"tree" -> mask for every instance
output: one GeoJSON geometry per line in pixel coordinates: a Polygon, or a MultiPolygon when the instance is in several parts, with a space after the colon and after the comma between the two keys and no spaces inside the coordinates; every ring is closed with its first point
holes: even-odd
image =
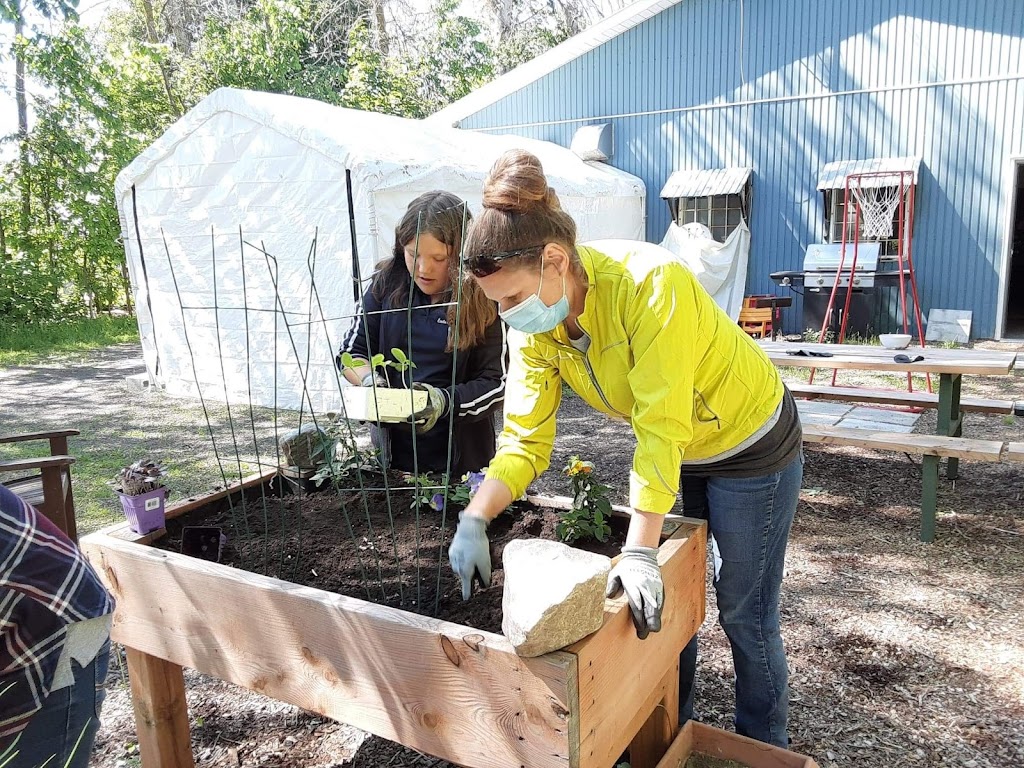
{"type": "MultiPolygon", "coordinates": [[[[25,73],[24,45],[26,41],[26,10],[28,6],[23,0],[0,0],[0,20],[13,22],[15,37],[15,93],[18,125],[17,136],[20,163],[23,168],[27,166],[28,158],[28,111],[25,73]]],[[[33,0],[31,7],[44,18],[77,18],[76,10],[79,0],[33,0]]],[[[22,173],[20,193],[21,200],[20,219],[20,235],[24,245],[28,238],[29,224],[31,216],[31,188],[27,176],[22,173]]],[[[0,260],[6,259],[6,243],[4,249],[0,251],[0,260]]]]}

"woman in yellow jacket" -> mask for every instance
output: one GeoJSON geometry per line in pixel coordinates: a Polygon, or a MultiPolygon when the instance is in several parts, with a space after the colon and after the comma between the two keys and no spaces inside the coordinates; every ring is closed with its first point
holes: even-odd
{"type": "MultiPolygon", "coordinates": [[[[630,422],[637,439],[628,493],[633,513],[622,556],[609,576],[609,594],[625,591],[640,638],[660,629],[664,591],[656,554],[664,517],[676,501],[681,476],[695,480],[699,498],[687,500],[687,511],[705,514],[713,540],[719,619],[731,643],[736,674],[737,732],[779,746],[787,746],[788,686],[778,607],[785,549],[798,498],[803,466],[800,426],[794,403],[773,365],[750,338],[720,310],[692,274],[668,251],[646,243],[614,240],[577,246],[575,223],[559,206],[536,156],[513,150],[498,160],[485,183],[482,212],[470,233],[464,253],[466,267],[508,324],[511,359],[505,397],[504,428],[484,482],[462,515],[448,554],[468,599],[475,575],[488,585],[491,565],[486,527],[548,467],[563,381],[597,410],[630,422]]],[[[692,716],[696,640],[681,655],[681,717],[692,716]]]]}

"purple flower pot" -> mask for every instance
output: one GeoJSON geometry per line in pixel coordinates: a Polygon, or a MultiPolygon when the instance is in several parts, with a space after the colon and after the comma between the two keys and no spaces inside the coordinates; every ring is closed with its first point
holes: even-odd
{"type": "Polygon", "coordinates": [[[139,534],[145,534],[163,528],[165,524],[165,504],[168,488],[160,487],[139,495],[131,496],[115,491],[121,499],[123,509],[132,531],[139,534]]]}

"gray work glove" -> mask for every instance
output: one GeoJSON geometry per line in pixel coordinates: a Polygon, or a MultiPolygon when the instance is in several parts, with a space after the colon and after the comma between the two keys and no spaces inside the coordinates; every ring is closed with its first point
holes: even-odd
{"type": "Polygon", "coordinates": [[[371,388],[375,386],[379,388],[388,388],[388,382],[384,376],[380,373],[372,370],[361,379],[361,386],[371,388]]]}
{"type": "Polygon", "coordinates": [[[433,429],[439,419],[447,416],[450,404],[447,391],[422,382],[417,382],[412,385],[413,390],[421,390],[427,392],[428,398],[425,408],[413,414],[410,419],[415,425],[416,432],[420,435],[433,429]]]}
{"type": "Polygon", "coordinates": [[[468,516],[462,511],[456,532],[449,550],[449,559],[454,571],[461,579],[463,600],[467,601],[471,594],[473,577],[478,575],[485,589],[490,585],[491,575],[491,560],[488,539],[486,533],[488,522],[478,516],[468,516]]]}
{"type": "Polygon", "coordinates": [[[652,632],[658,632],[661,628],[661,617],[664,601],[664,588],[661,572],[657,560],[658,548],[636,546],[624,546],[621,551],[622,555],[609,574],[606,592],[606,597],[614,597],[621,591],[625,591],[638,637],[643,640],[652,632]]]}

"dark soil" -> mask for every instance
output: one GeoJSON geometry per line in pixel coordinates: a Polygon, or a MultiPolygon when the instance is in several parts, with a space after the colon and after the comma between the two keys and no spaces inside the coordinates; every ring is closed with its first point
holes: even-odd
{"type": "MultiPolygon", "coordinates": [[[[461,600],[461,584],[448,563],[447,551],[458,520],[458,508],[443,515],[427,506],[412,508],[413,493],[399,477],[392,477],[390,510],[385,491],[319,491],[273,496],[264,491],[248,491],[244,502],[221,502],[167,522],[167,535],[153,544],[160,548],[180,553],[184,528],[195,526],[217,526],[227,535],[220,562],[242,569],[439,618],[486,631],[501,633],[503,573],[501,558],[505,545],[514,539],[541,538],[556,540],[557,513],[522,501],[514,505],[489,525],[493,570],[490,588],[484,589],[477,583],[470,601],[461,600]]],[[[366,768],[385,766],[428,766],[446,768],[451,764],[418,753],[379,737],[369,737],[361,744],[350,766],[366,768]]],[[[625,538],[625,521],[617,518],[612,522],[613,533],[606,542],[578,541],[575,546],[610,556],[617,554],[625,538]]]]}
{"type": "MultiPolygon", "coordinates": [[[[458,509],[443,515],[427,506],[412,508],[413,493],[400,477],[390,477],[390,508],[385,491],[326,490],[275,496],[263,491],[250,491],[243,502],[219,503],[167,522],[167,535],[154,543],[157,547],[180,553],[184,528],[194,526],[217,526],[227,535],[220,562],[242,569],[439,618],[487,631],[501,633],[503,573],[501,558],[505,545],[514,539],[541,538],[556,540],[557,512],[520,501],[489,526],[493,568],[490,588],[483,589],[478,581],[469,602],[462,601],[460,581],[451,568],[446,554],[458,521],[458,509]]],[[[625,521],[617,518],[607,542],[579,541],[574,546],[610,556],[617,554],[625,538],[625,521]]],[[[366,487],[383,488],[383,478],[366,475],[366,487]]]]}

